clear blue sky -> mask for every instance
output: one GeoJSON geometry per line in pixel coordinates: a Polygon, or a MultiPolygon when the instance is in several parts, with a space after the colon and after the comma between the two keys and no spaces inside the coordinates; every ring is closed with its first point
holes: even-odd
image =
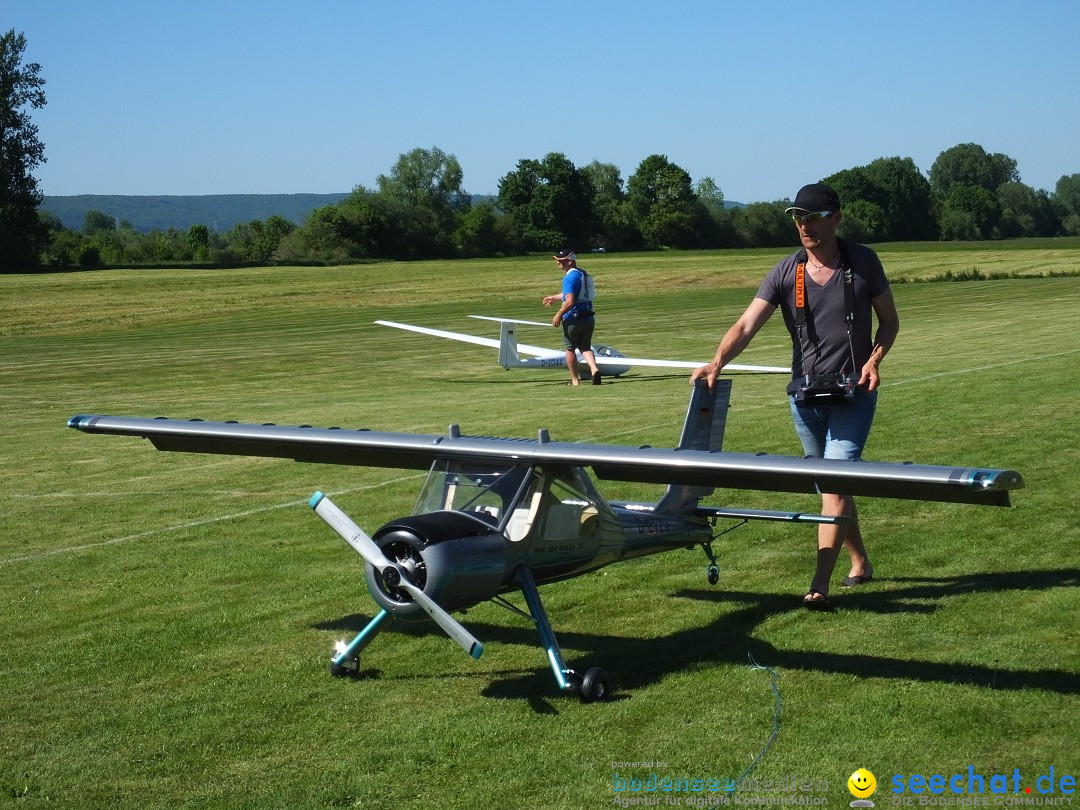
{"type": "Polygon", "coordinates": [[[618,165],[625,181],[650,154],[664,154],[697,180],[712,176],[728,200],[751,202],[792,197],[800,185],[880,157],[910,157],[924,173],[947,147],[973,142],[1016,159],[1023,182],[1051,192],[1059,176],[1080,172],[1080,0],[884,2],[759,0],[540,0],[293,0],[2,0],[0,29],[26,34],[25,60],[41,64],[48,106],[32,113],[49,160],[34,173],[46,195],[346,192],[390,171],[400,153],[434,146],[459,158],[466,192],[491,193],[519,160],[563,151],[578,167],[595,160],[618,165]]]}

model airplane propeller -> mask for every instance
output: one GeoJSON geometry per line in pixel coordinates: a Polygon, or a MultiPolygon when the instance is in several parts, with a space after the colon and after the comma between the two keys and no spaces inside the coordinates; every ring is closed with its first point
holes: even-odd
{"type": "Polygon", "coordinates": [[[597,666],[580,675],[566,665],[540,598],[537,586],[575,577],[616,562],[674,549],[701,546],[708,559],[708,581],[716,585],[720,571],[712,547],[717,520],[767,520],[797,523],[835,523],[844,519],[808,513],[707,506],[700,503],[716,487],[814,493],[818,491],[1002,506],[1009,506],[1009,491],[1024,486],[1020,474],[1008,470],[816,459],[720,452],[732,380],[722,378],[711,391],[699,383],[692,394],[680,442],[676,449],[554,442],[544,429],[535,440],[464,436],[454,424],[444,436],[369,431],[89,415],[73,416],[67,424],[83,432],[148,438],[160,450],[288,458],[306,462],[430,470],[413,514],[388,522],[370,537],[321,492],[311,497],[310,506],[363,558],[366,586],[380,610],[351,642],[336,647],[329,666],[335,676],[358,672],[360,652],[378,635],[388,616],[407,621],[433,620],[475,659],[483,653],[483,645],[450,614],[489,600],[534,622],[559,689],[578,692],[586,702],[605,698],[611,689],[607,674],[597,666]],[[658,503],[606,501],[585,470],[602,479],[668,484],[658,503]],[[505,595],[520,591],[528,610],[513,605],[505,595]]]}
{"type": "MultiPolygon", "coordinates": [[[[516,326],[523,325],[552,328],[550,323],[473,315],[468,317],[500,323],[500,336],[498,340],[415,325],[377,319],[375,324],[457,341],[499,349],[498,362],[504,369],[529,368],[566,368],[565,351],[518,343],[516,326]],[[529,355],[524,360],[522,354],[529,355]]],[[[635,367],[694,369],[706,365],[708,361],[686,361],[627,357],[610,346],[597,344],[592,347],[598,365],[604,376],[620,376],[635,367]]],[[[791,374],[791,367],[742,364],[729,364],[722,370],[762,373],[791,374]]],[[[578,360],[583,364],[584,360],[578,351],[578,360]]]]}
{"type": "Polygon", "coordinates": [[[388,589],[400,589],[409,595],[443,630],[476,660],[482,655],[483,645],[451,616],[429,597],[411,580],[416,571],[405,561],[396,563],[386,558],[378,545],[359,527],[321,492],[316,492],[309,503],[316,513],[321,517],[377,572],[388,589]]]}

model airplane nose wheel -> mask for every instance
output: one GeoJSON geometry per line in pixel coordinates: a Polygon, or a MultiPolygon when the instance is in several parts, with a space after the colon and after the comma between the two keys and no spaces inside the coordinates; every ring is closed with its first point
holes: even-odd
{"type": "Polygon", "coordinates": [[[589,703],[606,700],[610,693],[610,680],[606,671],[598,667],[594,667],[587,670],[579,686],[579,691],[582,702],[589,703]]]}
{"type": "Polygon", "coordinates": [[[719,577],[719,567],[717,563],[716,557],[712,549],[712,541],[701,544],[709,560],[709,564],[707,570],[707,576],[709,584],[714,586],[718,583],[719,577]]]}

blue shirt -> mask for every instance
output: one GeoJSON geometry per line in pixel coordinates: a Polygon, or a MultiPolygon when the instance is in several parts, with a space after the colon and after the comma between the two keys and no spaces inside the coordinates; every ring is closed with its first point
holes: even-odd
{"type": "Polygon", "coordinates": [[[567,295],[574,294],[576,303],[563,315],[563,321],[567,323],[574,323],[587,320],[594,317],[593,308],[593,300],[587,297],[585,278],[585,273],[582,269],[574,267],[567,271],[563,278],[562,287],[563,300],[565,301],[567,295]]]}

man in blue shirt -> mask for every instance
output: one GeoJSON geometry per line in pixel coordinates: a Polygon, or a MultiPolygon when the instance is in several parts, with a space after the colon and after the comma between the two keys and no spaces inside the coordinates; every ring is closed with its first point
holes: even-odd
{"type": "Polygon", "coordinates": [[[578,351],[589,367],[593,385],[601,385],[601,376],[592,347],[592,338],[595,326],[593,306],[594,288],[585,271],[577,267],[575,253],[566,249],[557,252],[553,257],[564,274],[561,293],[543,297],[543,306],[550,306],[557,301],[561,301],[561,306],[552,319],[552,325],[556,327],[562,326],[563,344],[566,351],[566,363],[571,375],[570,385],[576,386],[580,384],[578,351]]]}

